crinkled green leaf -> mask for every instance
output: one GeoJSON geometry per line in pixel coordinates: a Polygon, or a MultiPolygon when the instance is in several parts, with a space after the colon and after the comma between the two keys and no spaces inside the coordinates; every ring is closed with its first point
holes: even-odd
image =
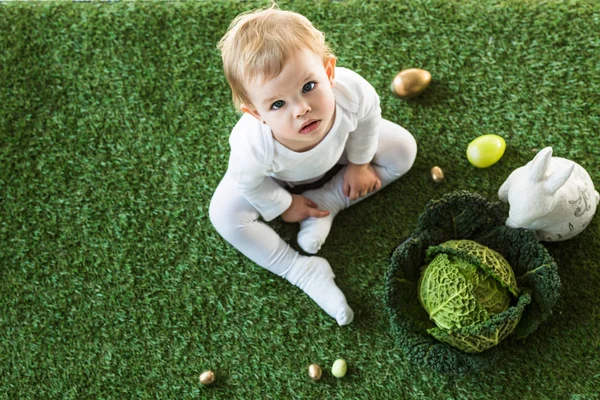
{"type": "Polygon", "coordinates": [[[446,329],[453,329],[489,320],[489,314],[485,307],[481,304],[478,298],[493,298],[495,295],[485,293],[486,289],[493,290],[497,287],[486,282],[488,277],[474,265],[456,257],[443,254],[438,254],[425,269],[419,287],[419,297],[422,305],[428,313],[431,320],[435,322],[438,327],[446,329]]]}
{"type": "MultiPolygon", "coordinates": [[[[516,281],[511,266],[500,254],[474,241],[468,240],[450,240],[427,250],[428,257],[437,254],[423,270],[419,285],[419,299],[431,319],[438,327],[427,331],[437,338],[447,336],[445,332],[479,324],[508,309],[511,298],[508,288],[516,281]]],[[[496,327],[501,331],[481,334],[477,331],[472,339],[465,333],[457,339],[452,334],[446,342],[468,352],[479,352],[491,347],[507,336],[517,324],[501,324],[496,327]]]]}
{"type": "Polygon", "coordinates": [[[449,240],[437,246],[433,246],[428,252],[428,257],[433,257],[433,255],[441,252],[445,253],[458,255],[480,267],[486,274],[490,275],[504,286],[508,288],[513,295],[517,298],[519,291],[513,269],[503,256],[491,248],[472,240],[449,240]]]}
{"type": "Polygon", "coordinates": [[[489,316],[492,316],[500,313],[506,310],[509,306],[511,298],[508,290],[497,280],[490,276],[486,276],[473,290],[473,295],[478,302],[486,311],[489,316]]]}
{"type": "Polygon", "coordinates": [[[454,330],[449,330],[438,327],[426,330],[436,339],[449,344],[467,353],[479,353],[495,346],[512,333],[520,321],[524,309],[531,301],[531,297],[529,293],[525,293],[520,297],[516,306],[508,309],[497,315],[493,316],[490,320],[483,323],[475,324],[465,328],[461,328],[454,330]]]}

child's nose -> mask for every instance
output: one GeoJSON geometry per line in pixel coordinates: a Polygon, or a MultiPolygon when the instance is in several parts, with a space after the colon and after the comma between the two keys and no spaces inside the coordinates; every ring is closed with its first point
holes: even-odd
{"type": "Polygon", "coordinates": [[[311,108],[309,104],[305,102],[302,102],[301,104],[300,102],[297,109],[296,118],[299,118],[303,116],[307,113],[311,111],[311,108]]]}

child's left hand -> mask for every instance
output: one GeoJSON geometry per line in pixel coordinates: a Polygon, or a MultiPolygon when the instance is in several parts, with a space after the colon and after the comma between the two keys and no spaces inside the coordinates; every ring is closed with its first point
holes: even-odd
{"type": "Polygon", "coordinates": [[[345,196],[352,200],[365,196],[369,193],[379,190],[381,187],[381,182],[375,171],[370,163],[360,165],[349,163],[343,177],[343,191],[345,196]]]}

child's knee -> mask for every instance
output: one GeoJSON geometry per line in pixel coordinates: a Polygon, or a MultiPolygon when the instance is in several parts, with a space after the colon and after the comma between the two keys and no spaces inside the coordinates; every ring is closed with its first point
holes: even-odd
{"type": "Polygon", "coordinates": [[[240,231],[244,229],[249,224],[258,220],[258,212],[239,195],[235,196],[231,193],[227,194],[217,189],[211,200],[209,207],[209,218],[212,224],[219,234],[228,241],[230,241],[239,235],[240,231]]]}
{"type": "Polygon", "coordinates": [[[407,173],[412,167],[416,159],[417,153],[417,144],[415,139],[412,134],[402,127],[398,127],[398,128],[394,135],[388,137],[384,149],[385,154],[380,158],[386,166],[385,167],[389,172],[398,178],[407,173]]]}
{"type": "Polygon", "coordinates": [[[227,212],[224,208],[222,202],[215,198],[216,196],[213,195],[209,207],[209,218],[214,228],[223,236],[223,231],[226,230],[227,222],[226,214],[227,212]]]}
{"type": "Polygon", "coordinates": [[[417,144],[416,140],[413,135],[409,132],[403,128],[403,132],[401,136],[401,142],[398,150],[400,153],[400,157],[405,162],[402,162],[402,167],[406,169],[405,173],[411,168],[414,163],[416,159],[417,153],[417,144]]]}

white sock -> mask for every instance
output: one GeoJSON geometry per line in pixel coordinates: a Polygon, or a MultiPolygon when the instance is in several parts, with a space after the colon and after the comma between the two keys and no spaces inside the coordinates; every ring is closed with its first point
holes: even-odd
{"type": "Polygon", "coordinates": [[[300,247],[309,254],[316,254],[324,243],[330,231],[335,216],[342,210],[349,206],[349,199],[343,195],[343,174],[346,168],[342,168],[332,179],[321,187],[317,189],[307,191],[301,194],[313,201],[318,205],[320,209],[329,211],[330,213],[327,217],[319,218],[310,217],[300,222],[300,229],[298,233],[297,240],[300,247]]]}
{"type": "Polygon", "coordinates": [[[300,247],[306,252],[311,254],[315,254],[320,250],[326,239],[330,231],[334,219],[334,215],[330,212],[329,216],[321,218],[308,218],[300,222],[300,229],[298,233],[297,240],[300,247]]]}
{"type": "Polygon", "coordinates": [[[335,276],[328,262],[324,259],[320,257],[314,257],[298,256],[289,270],[285,272],[282,276],[305,292],[310,297],[330,316],[334,318],[340,326],[346,325],[352,322],[354,315],[353,311],[348,305],[345,296],[337,286],[334,281],[335,276]]]}

